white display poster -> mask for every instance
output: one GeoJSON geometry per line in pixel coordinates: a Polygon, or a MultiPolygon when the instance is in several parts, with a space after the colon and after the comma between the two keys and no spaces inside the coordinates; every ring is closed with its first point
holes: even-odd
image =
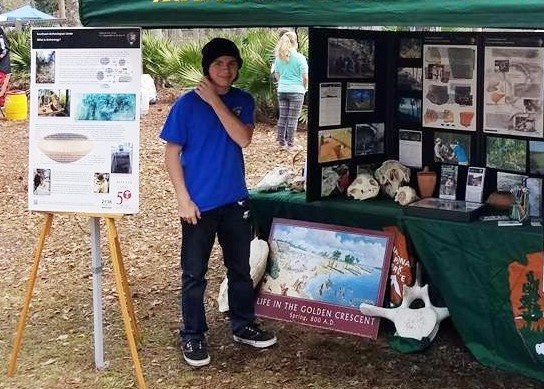
{"type": "Polygon", "coordinates": [[[37,28],[32,30],[29,150],[29,174],[28,197],[29,209],[35,211],[93,213],[100,214],[131,214],[139,212],[139,160],[141,49],[141,30],[136,28],[37,28]]]}
{"type": "Polygon", "coordinates": [[[399,162],[406,166],[422,168],[422,131],[418,131],[402,129],[399,129],[399,162]]]}
{"type": "Polygon", "coordinates": [[[424,45],[423,111],[423,126],[428,127],[472,131],[476,130],[477,75],[477,47],[473,45],[424,45]]]}
{"type": "Polygon", "coordinates": [[[340,125],[341,123],[341,89],[342,91],[341,83],[320,83],[319,119],[319,127],[325,126],[340,125]]]}
{"type": "Polygon", "coordinates": [[[465,197],[465,201],[472,202],[481,203],[482,199],[484,186],[485,174],[486,169],[481,167],[472,167],[472,166],[468,168],[466,187],[465,197]]]}
{"type": "Polygon", "coordinates": [[[535,47],[528,48],[518,47],[485,47],[484,116],[484,132],[532,137],[543,137],[543,71],[544,49],[535,47]]]}

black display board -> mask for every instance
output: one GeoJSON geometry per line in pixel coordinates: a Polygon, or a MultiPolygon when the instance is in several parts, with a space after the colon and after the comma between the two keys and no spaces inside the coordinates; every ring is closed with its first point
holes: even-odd
{"type": "Polygon", "coordinates": [[[540,193],[540,210],[542,210],[542,179],[544,175],[544,138],[543,131],[544,91],[544,33],[395,32],[343,29],[311,28],[309,32],[309,80],[307,200],[311,201],[330,196],[344,196],[343,189],[365,168],[373,171],[388,159],[399,160],[412,169],[410,186],[417,188],[417,174],[425,165],[439,174],[434,196],[438,197],[440,182],[452,171],[457,171],[454,199],[465,200],[468,166],[485,168],[485,181],[482,198],[514,181],[529,177],[540,193]],[[406,144],[419,144],[420,155],[406,155],[406,144]]]}

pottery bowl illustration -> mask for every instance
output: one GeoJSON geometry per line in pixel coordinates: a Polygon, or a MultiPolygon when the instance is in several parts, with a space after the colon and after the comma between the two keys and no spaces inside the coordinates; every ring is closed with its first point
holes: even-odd
{"type": "Polygon", "coordinates": [[[60,163],[71,163],[80,159],[89,153],[92,148],[92,142],[85,135],[72,133],[54,133],[46,136],[38,142],[38,148],[46,155],[53,160],[60,163]]]}

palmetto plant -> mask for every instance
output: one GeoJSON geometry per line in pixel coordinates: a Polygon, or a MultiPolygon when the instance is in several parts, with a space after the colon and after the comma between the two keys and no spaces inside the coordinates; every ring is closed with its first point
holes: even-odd
{"type": "Polygon", "coordinates": [[[30,80],[31,55],[30,30],[28,29],[23,29],[21,30],[14,30],[6,32],[10,47],[10,59],[12,70],[12,77],[11,79],[12,87],[18,89],[28,89],[30,80]]]}

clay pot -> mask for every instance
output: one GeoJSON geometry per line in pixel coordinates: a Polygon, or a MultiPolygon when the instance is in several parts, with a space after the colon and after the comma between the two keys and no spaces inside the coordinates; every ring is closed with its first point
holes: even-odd
{"type": "Polygon", "coordinates": [[[437,178],[436,172],[429,170],[428,166],[425,166],[423,170],[417,173],[417,178],[420,197],[423,198],[432,197],[435,189],[437,178]]]}
{"type": "Polygon", "coordinates": [[[486,201],[486,203],[495,208],[499,210],[507,210],[511,208],[514,202],[514,196],[509,192],[497,192],[499,191],[491,193],[486,201]]]}

